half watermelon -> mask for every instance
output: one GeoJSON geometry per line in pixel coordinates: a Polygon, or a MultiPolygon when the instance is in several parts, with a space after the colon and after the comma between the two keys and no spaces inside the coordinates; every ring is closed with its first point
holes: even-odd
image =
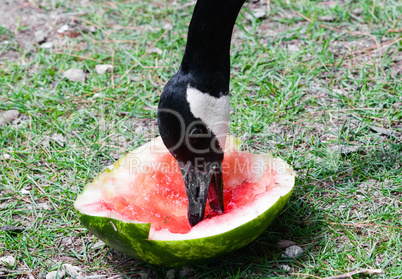
{"type": "Polygon", "coordinates": [[[187,200],[183,181],[175,160],[165,147],[161,139],[157,138],[129,153],[107,168],[85,187],[83,193],[78,196],[74,206],[79,211],[81,222],[96,236],[112,247],[137,259],[153,264],[165,266],[178,266],[202,263],[243,247],[258,237],[278,215],[291,195],[295,180],[295,173],[286,162],[278,158],[273,158],[269,155],[254,154],[239,151],[238,139],[228,135],[223,166],[225,213],[214,216],[207,204],[205,219],[194,227],[190,226],[187,220],[187,200]]]}

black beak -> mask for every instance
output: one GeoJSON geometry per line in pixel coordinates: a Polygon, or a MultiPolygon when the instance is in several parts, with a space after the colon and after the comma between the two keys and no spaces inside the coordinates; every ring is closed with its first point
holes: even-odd
{"type": "Polygon", "coordinates": [[[187,214],[190,225],[194,226],[204,219],[205,210],[207,198],[212,210],[218,213],[222,213],[224,211],[223,196],[222,162],[210,163],[204,167],[205,171],[201,171],[190,162],[188,161],[186,165],[179,163],[179,165],[185,185],[186,192],[188,200],[188,212],[187,214]]]}

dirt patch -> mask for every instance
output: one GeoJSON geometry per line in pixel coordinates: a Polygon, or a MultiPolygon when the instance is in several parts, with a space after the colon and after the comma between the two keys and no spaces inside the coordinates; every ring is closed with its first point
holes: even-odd
{"type": "Polygon", "coordinates": [[[0,54],[0,61],[14,61],[20,57],[22,53],[32,52],[35,53],[38,48],[52,48],[63,43],[62,41],[65,36],[72,37],[81,36],[77,30],[83,30],[81,23],[75,21],[75,16],[80,15],[75,10],[75,1],[69,1],[70,5],[68,8],[63,6],[53,7],[51,3],[45,0],[41,1],[17,0],[0,1],[0,46],[4,49],[0,54]]]}
{"type": "MultiPolygon", "coordinates": [[[[27,49],[32,49],[34,43],[37,43],[35,35],[37,31],[46,33],[49,32],[53,23],[49,16],[44,11],[25,0],[13,0],[7,1],[7,0],[0,3],[0,25],[13,33],[13,38],[19,47],[27,49]]],[[[5,52],[1,54],[1,60],[15,59],[19,57],[19,52],[15,47],[11,47],[5,52]]]]}

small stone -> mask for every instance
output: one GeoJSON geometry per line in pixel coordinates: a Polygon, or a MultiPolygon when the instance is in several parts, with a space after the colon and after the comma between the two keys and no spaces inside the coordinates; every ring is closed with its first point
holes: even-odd
{"type": "Polygon", "coordinates": [[[107,64],[99,64],[101,65],[96,65],[95,67],[95,71],[99,74],[111,73],[113,69],[113,65],[107,64]]]}
{"type": "Polygon", "coordinates": [[[6,266],[4,265],[14,266],[16,262],[16,259],[12,256],[7,256],[3,257],[0,257],[0,266],[2,265],[6,266]]]}
{"type": "MultiPolygon", "coordinates": [[[[0,206],[0,210],[7,208],[11,205],[7,203],[1,203],[0,206]]],[[[0,193],[1,195],[1,191],[0,193]]]]}
{"type": "Polygon", "coordinates": [[[159,48],[155,47],[151,49],[150,52],[151,53],[155,53],[160,55],[164,52],[159,48]]]}
{"type": "Polygon", "coordinates": [[[35,39],[35,40],[37,43],[41,43],[45,41],[46,40],[46,36],[47,36],[46,32],[42,30],[38,30],[34,33],[35,39]]]}
{"type": "Polygon", "coordinates": [[[64,264],[62,265],[65,270],[66,270],[68,274],[74,276],[72,277],[77,277],[81,272],[81,268],[77,266],[74,266],[70,264],[64,264]]]}
{"type": "Polygon", "coordinates": [[[63,33],[69,29],[69,26],[66,24],[64,25],[56,31],[59,33],[63,33]]]}
{"type": "Polygon", "coordinates": [[[286,247],[285,254],[290,258],[296,258],[300,256],[303,252],[303,249],[300,247],[296,245],[294,245],[287,248],[286,247]]]}
{"type": "Polygon", "coordinates": [[[382,194],[378,191],[376,191],[372,194],[377,198],[378,198],[382,196],[382,194]]]}
{"type": "Polygon", "coordinates": [[[364,10],[362,8],[358,7],[354,9],[353,8],[352,13],[358,16],[362,14],[364,10]]]}
{"type": "Polygon", "coordinates": [[[90,26],[87,28],[88,32],[92,33],[96,32],[96,30],[95,26],[90,26]]]}
{"type": "Polygon", "coordinates": [[[173,27],[170,23],[165,23],[163,27],[162,28],[166,30],[170,30],[174,28],[173,27]]]}
{"type": "Polygon", "coordinates": [[[300,48],[296,45],[292,45],[294,44],[288,46],[288,50],[291,52],[296,52],[300,51],[300,48]]]}
{"type": "Polygon", "coordinates": [[[70,69],[66,71],[65,71],[63,75],[63,77],[68,79],[70,81],[85,82],[86,76],[83,70],[79,69],[70,69]]]}
{"type": "Polygon", "coordinates": [[[277,242],[277,247],[283,249],[287,248],[291,246],[296,245],[296,242],[289,240],[281,240],[277,242]]]}
{"type": "Polygon", "coordinates": [[[319,20],[328,22],[332,22],[336,20],[336,17],[335,17],[331,15],[325,15],[327,16],[323,16],[319,17],[319,20]]]}
{"type": "Polygon", "coordinates": [[[65,146],[66,138],[62,135],[57,133],[53,133],[51,137],[51,140],[55,141],[59,146],[63,147],[65,146]]]}
{"type": "Polygon", "coordinates": [[[174,279],[176,274],[176,271],[173,269],[171,269],[167,271],[166,274],[166,279],[174,279]]]}
{"type": "Polygon", "coordinates": [[[66,138],[62,135],[57,133],[53,133],[50,139],[56,142],[59,146],[64,147],[66,142],[66,138]]]}
{"type": "Polygon", "coordinates": [[[50,208],[49,204],[45,203],[38,203],[37,205],[36,203],[36,208],[40,210],[48,210],[50,208]]]}
{"type": "Polygon", "coordinates": [[[264,9],[257,9],[250,11],[252,12],[251,14],[246,12],[245,15],[246,19],[250,20],[248,21],[253,21],[254,17],[255,18],[259,19],[265,17],[267,13],[268,12],[264,9]]]}
{"type": "Polygon", "coordinates": [[[370,126],[371,129],[376,132],[382,135],[384,135],[388,136],[392,133],[390,131],[384,128],[376,126],[370,126]]]}
{"type": "Polygon", "coordinates": [[[133,82],[138,82],[142,80],[143,79],[139,76],[137,75],[133,75],[130,77],[130,81],[133,82]]]}
{"type": "Polygon", "coordinates": [[[62,238],[60,245],[60,246],[69,247],[73,244],[73,241],[71,237],[66,237],[62,238]]]}
{"type": "Polygon", "coordinates": [[[0,160],[5,160],[3,161],[8,160],[11,158],[11,157],[12,156],[6,153],[5,153],[1,155],[0,156],[0,160]]]}
{"type": "Polygon", "coordinates": [[[55,271],[52,271],[47,274],[45,278],[48,279],[60,279],[64,277],[65,275],[65,271],[63,270],[59,270],[55,271]]]}
{"type": "Polygon", "coordinates": [[[252,11],[254,17],[259,19],[264,17],[266,14],[267,13],[265,9],[256,9],[252,11]]]}
{"type": "Polygon", "coordinates": [[[279,268],[287,272],[289,272],[291,269],[289,265],[281,264],[280,263],[279,268]]]}
{"type": "Polygon", "coordinates": [[[23,231],[24,229],[24,227],[15,226],[9,225],[4,225],[0,227],[0,231],[3,231],[13,233],[19,233],[23,231]]]}
{"type": "Polygon", "coordinates": [[[359,150],[360,148],[360,146],[358,145],[341,145],[341,153],[343,154],[347,154],[355,152],[359,150]]]}
{"type": "Polygon", "coordinates": [[[23,189],[20,190],[20,193],[24,195],[26,195],[30,193],[30,191],[23,188],[23,189]]]}
{"type": "Polygon", "coordinates": [[[333,89],[333,92],[337,94],[342,95],[344,96],[348,94],[346,90],[342,89],[333,89]]]}
{"type": "Polygon", "coordinates": [[[195,270],[192,268],[187,267],[183,267],[180,271],[179,274],[180,278],[184,277],[185,278],[190,277],[194,274],[195,270]]]}
{"type": "MultiPolygon", "coordinates": [[[[98,279],[107,277],[109,275],[88,275],[90,276],[86,276],[83,278],[88,279],[98,279]]],[[[140,272],[139,274],[141,276],[142,276],[140,272]]]]}
{"type": "Polygon", "coordinates": [[[46,42],[40,45],[42,46],[39,47],[46,49],[51,49],[53,46],[53,42],[46,42]]]}
{"type": "Polygon", "coordinates": [[[145,130],[146,129],[142,126],[138,126],[137,128],[136,126],[134,133],[139,136],[144,134],[145,130]]]}
{"type": "Polygon", "coordinates": [[[20,114],[17,110],[10,110],[6,111],[1,114],[0,115],[0,127],[6,124],[9,124],[17,118],[20,114]]]}
{"type": "Polygon", "coordinates": [[[98,240],[93,246],[94,249],[96,249],[104,247],[105,243],[101,240],[98,240]]]}
{"type": "Polygon", "coordinates": [[[338,207],[339,210],[341,211],[347,208],[349,206],[345,204],[340,204],[338,207]]]}
{"type": "Polygon", "coordinates": [[[48,136],[44,136],[39,142],[44,148],[48,148],[50,145],[50,137],[48,136]]]}

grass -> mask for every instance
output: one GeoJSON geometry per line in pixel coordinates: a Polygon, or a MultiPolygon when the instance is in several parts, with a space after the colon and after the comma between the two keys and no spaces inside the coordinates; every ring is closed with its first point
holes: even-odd
{"type": "Polygon", "coordinates": [[[296,190],[285,210],[270,228],[252,244],[215,262],[186,269],[172,269],[155,267],[130,259],[108,247],[96,245],[99,241],[78,222],[72,203],[85,184],[92,180],[97,173],[120,156],[157,135],[156,108],[163,86],[178,68],[185,44],[187,25],[190,19],[192,6],[183,1],[176,3],[160,1],[93,1],[82,4],[78,1],[33,1],[43,13],[57,12],[71,15],[59,19],[52,28],[56,30],[66,23],[70,25],[70,37],[62,37],[53,32],[50,36],[55,45],[49,50],[38,46],[22,47],[16,35],[29,28],[20,22],[16,29],[0,27],[0,56],[5,57],[0,64],[0,110],[16,109],[22,114],[17,122],[0,128],[0,158],[10,154],[10,159],[0,159],[0,224],[24,227],[23,233],[0,232],[0,256],[12,255],[18,260],[14,266],[0,267],[0,277],[13,278],[31,276],[38,279],[67,262],[81,267],[86,276],[103,275],[130,278],[163,278],[175,274],[177,278],[320,278],[366,269],[383,269],[384,275],[357,274],[353,278],[402,278],[402,173],[401,169],[402,137],[402,56],[402,3],[393,0],[320,2],[300,0],[294,1],[271,1],[269,16],[247,19],[246,14],[259,7],[259,3],[246,3],[237,21],[232,43],[231,116],[230,132],[243,139],[243,148],[255,152],[269,152],[286,160],[299,173],[296,190]],[[303,255],[296,259],[282,258],[283,250],[276,247],[276,242],[285,239],[293,240],[304,249],[303,255]],[[72,67],[87,71],[86,83],[70,82],[62,78],[63,72],[72,67]],[[114,64],[113,74],[98,75],[94,69],[96,64],[114,64]],[[19,55],[16,59],[7,58],[11,50],[19,55]],[[290,271],[281,270],[280,265],[289,265],[290,271]],[[54,140],[55,135],[62,135],[61,143],[54,140]]]}

